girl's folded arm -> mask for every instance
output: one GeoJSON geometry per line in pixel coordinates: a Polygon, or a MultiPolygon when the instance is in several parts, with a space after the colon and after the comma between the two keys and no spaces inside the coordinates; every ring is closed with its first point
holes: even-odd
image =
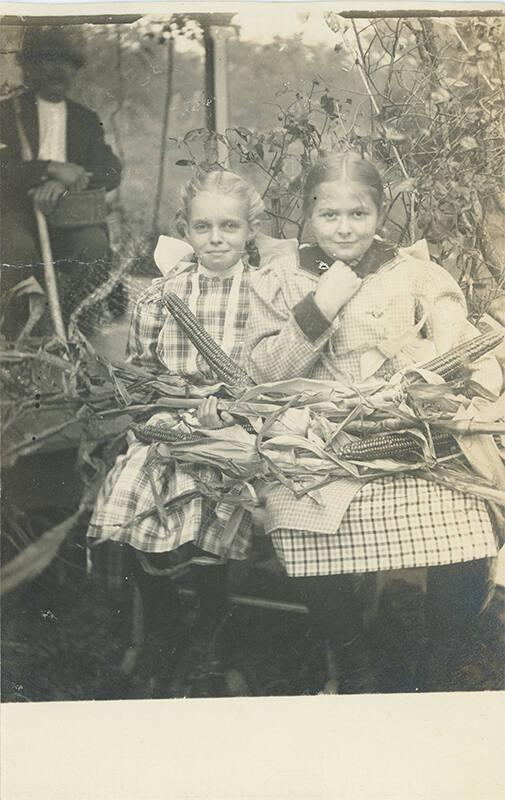
{"type": "MultiPolygon", "coordinates": [[[[324,317],[315,303],[313,294],[309,293],[291,309],[287,304],[279,277],[269,270],[255,274],[251,287],[251,310],[246,331],[244,366],[256,382],[272,381],[305,376],[311,372],[328,340],[337,327],[338,321],[331,322],[324,317]]],[[[296,282],[296,274],[292,278],[296,282]]]]}

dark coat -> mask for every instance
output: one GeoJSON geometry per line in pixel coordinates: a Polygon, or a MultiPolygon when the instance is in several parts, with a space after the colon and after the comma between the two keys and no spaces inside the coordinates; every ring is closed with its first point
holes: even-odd
{"type": "MultiPolygon", "coordinates": [[[[112,190],[120,184],[121,164],[105,141],[103,127],[97,114],[85,107],[67,98],[67,161],[81,166],[92,173],[89,189],[103,187],[107,190],[112,190]]],[[[0,156],[1,204],[2,209],[7,210],[26,205],[28,190],[42,182],[46,169],[46,162],[35,160],[26,162],[22,160],[21,147],[16,122],[14,100],[10,99],[0,104],[0,156]]],[[[19,96],[22,123],[34,155],[38,154],[39,140],[37,104],[35,95],[29,91],[19,96]]]]}

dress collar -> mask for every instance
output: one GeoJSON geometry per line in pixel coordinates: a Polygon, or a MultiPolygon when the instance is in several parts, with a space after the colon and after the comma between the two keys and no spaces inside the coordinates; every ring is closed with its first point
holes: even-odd
{"type": "Polygon", "coordinates": [[[213,278],[221,280],[232,277],[233,277],[244,270],[244,264],[241,258],[240,260],[227,269],[222,271],[216,271],[210,270],[205,267],[199,262],[197,272],[202,275],[208,278],[213,278]]]}
{"type": "MultiPolygon", "coordinates": [[[[362,278],[377,271],[382,265],[392,260],[399,253],[395,245],[375,238],[368,250],[362,258],[357,261],[353,261],[348,264],[358,276],[362,278]]],[[[318,276],[330,268],[334,260],[327,255],[325,251],[316,244],[301,244],[299,250],[299,259],[301,268],[318,276]]]]}

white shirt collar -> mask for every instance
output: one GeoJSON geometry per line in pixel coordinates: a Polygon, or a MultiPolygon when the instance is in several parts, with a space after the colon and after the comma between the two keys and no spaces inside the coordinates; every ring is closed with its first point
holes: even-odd
{"type": "Polygon", "coordinates": [[[66,101],[64,100],[56,102],[48,101],[38,95],[36,96],[37,104],[43,109],[53,113],[60,112],[66,107],[66,101]]]}
{"type": "Polygon", "coordinates": [[[65,100],[55,103],[53,103],[37,96],[37,107],[39,130],[39,144],[38,159],[45,161],[52,161],[63,162],[67,161],[66,144],[67,120],[67,105],[65,100]]]}

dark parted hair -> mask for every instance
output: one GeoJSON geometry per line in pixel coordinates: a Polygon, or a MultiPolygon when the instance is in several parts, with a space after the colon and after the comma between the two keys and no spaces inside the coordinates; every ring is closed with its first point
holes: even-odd
{"type": "Polygon", "coordinates": [[[381,176],[374,164],[357,153],[350,151],[331,153],[321,158],[313,165],[308,174],[304,185],[303,208],[305,218],[310,216],[317,196],[317,189],[323,183],[346,180],[351,181],[367,190],[378,210],[381,210],[384,198],[384,188],[381,176]]]}

